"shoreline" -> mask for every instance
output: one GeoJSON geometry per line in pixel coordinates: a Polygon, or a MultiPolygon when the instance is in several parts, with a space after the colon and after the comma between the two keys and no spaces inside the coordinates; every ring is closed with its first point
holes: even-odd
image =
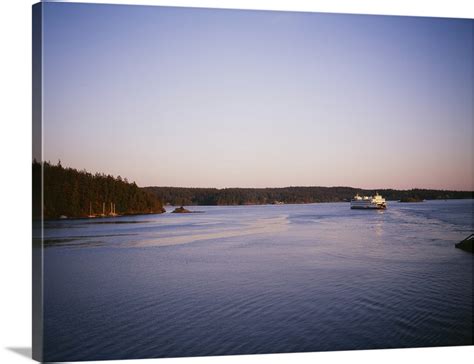
{"type": "MultiPolygon", "coordinates": [[[[147,212],[118,214],[114,216],[103,216],[89,217],[85,216],[77,217],[68,217],[63,219],[59,218],[44,218],[43,221],[53,221],[76,220],[85,220],[108,219],[120,217],[147,215],[161,215],[173,212],[165,209],[165,207],[172,208],[177,206],[169,204],[171,205],[164,205],[164,212],[147,212]]],[[[186,205],[184,206],[215,207],[245,207],[268,206],[278,206],[301,205],[323,204],[338,203],[350,204],[350,201],[325,201],[323,202],[281,203],[275,204],[270,203],[262,204],[243,204],[199,205],[186,205]]],[[[400,203],[404,205],[408,205],[417,204],[430,201],[439,201],[441,202],[465,200],[474,200],[473,198],[452,198],[448,199],[429,199],[415,203],[409,203],[398,200],[387,200],[387,202],[394,203],[400,203]]],[[[190,214],[197,213],[202,213],[202,211],[191,211],[190,214]]],[[[35,221],[41,221],[41,219],[35,219],[35,221]]],[[[188,213],[184,214],[188,216],[188,213]]]]}
{"type": "MultiPolygon", "coordinates": [[[[350,203],[350,199],[346,201],[331,201],[309,202],[303,202],[281,203],[256,203],[234,204],[187,204],[182,206],[201,206],[205,207],[240,206],[269,206],[292,205],[306,205],[315,204],[338,203],[350,203]]],[[[426,199],[422,201],[418,201],[416,202],[439,201],[462,200],[474,200],[474,198],[449,198],[447,199],[426,199]]],[[[405,202],[396,199],[394,200],[387,199],[388,202],[405,203],[405,202]]],[[[170,204],[166,204],[165,207],[176,207],[177,205],[170,204]]]]}
{"type": "MultiPolygon", "coordinates": [[[[44,221],[55,221],[76,220],[95,220],[108,219],[120,217],[134,216],[147,215],[161,215],[167,212],[166,210],[162,212],[151,212],[145,213],[147,212],[133,213],[117,214],[114,216],[99,216],[89,217],[87,216],[73,217],[59,218],[61,217],[53,218],[43,218],[42,220],[44,221]]],[[[42,221],[40,220],[42,219],[34,219],[34,221],[42,221]]]]}

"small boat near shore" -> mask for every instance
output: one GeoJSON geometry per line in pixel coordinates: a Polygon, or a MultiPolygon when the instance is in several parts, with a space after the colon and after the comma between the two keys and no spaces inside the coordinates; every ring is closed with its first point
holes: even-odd
{"type": "Polygon", "coordinates": [[[360,196],[357,194],[350,202],[350,209],[386,209],[386,200],[380,195],[377,193],[373,196],[360,196]]]}

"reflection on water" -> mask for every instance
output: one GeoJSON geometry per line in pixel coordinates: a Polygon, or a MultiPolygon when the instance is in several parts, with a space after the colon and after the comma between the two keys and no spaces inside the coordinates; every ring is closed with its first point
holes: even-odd
{"type": "Polygon", "coordinates": [[[100,220],[71,220],[48,222],[45,229],[45,360],[52,361],[309,351],[472,344],[472,281],[473,255],[454,248],[454,244],[472,232],[473,200],[457,201],[436,201],[417,204],[391,203],[386,211],[368,211],[350,210],[347,203],[296,205],[221,207],[199,207],[203,214],[173,214],[119,217],[100,220]]]}

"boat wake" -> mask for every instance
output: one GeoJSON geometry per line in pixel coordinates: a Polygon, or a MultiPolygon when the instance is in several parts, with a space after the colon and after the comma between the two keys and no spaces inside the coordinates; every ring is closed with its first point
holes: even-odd
{"type": "Polygon", "coordinates": [[[242,224],[234,227],[218,228],[213,228],[205,231],[201,231],[197,233],[193,231],[173,236],[157,233],[151,233],[142,239],[120,247],[140,247],[169,246],[178,245],[210,240],[232,238],[251,235],[262,234],[276,234],[287,230],[289,225],[288,216],[279,216],[277,217],[259,219],[255,221],[250,221],[246,224],[242,224]]]}

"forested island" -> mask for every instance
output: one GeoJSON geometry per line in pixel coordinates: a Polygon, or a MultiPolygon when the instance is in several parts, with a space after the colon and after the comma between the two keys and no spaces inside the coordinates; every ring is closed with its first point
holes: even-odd
{"type": "Polygon", "coordinates": [[[97,173],[92,174],[84,170],[80,171],[76,169],[63,167],[60,162],[56,166],[47,162],[42,164],[35,161],[33,165],[33,217],[38,218],[41,213],[41,167],[43,167],[44,194],[43,203],[43,215],[45,219],[55,219],[61,217],[75,218],[108,216],[136,214],[161,213],[165,211],[162,202],[156,195],[138,187],[134,182],[130,183],[125,179],[97,173]]]}
{"type": "Polygon", "coordinates": [[[33,165],[33,216],[38,219],[41,215],[41,170],[43,166],[44,195],[43,200],[43,215],[45,219],[97,217],[136,214],[165,213],[164,204],[176,206],[205,205],[250,205],[273,204],[295,204],[349,201],[355,195],[373,195],[378,191],[385,199],[410,202],[441,199],[473,199],[473,191],[457,191],[418,189],[404,190],[384,189],[370,190],[347,187],[295,187],[273,188],[222,188],[147,187],[139,188],[135,182],[130,183],[124,178],[99,173],[93,174],[86,171],[62,166],[60,162],[55,165],[48,162],[39,163],[35,161],[33,165]]]}
{"type": "Polygon", "coordinates": [[[402,190],[386,189],[368,190],[349,187],[295,187],[273,188],[226,188],[222,189],[210,188],[153,187],[145,187],[144,190],[152,193],[164,203],[176,206],[197,205],[243,205],[266,204],[290,204],[349,201],[355,194],[364,195],[372,195],[378,192],[388,200],[417,201],[443,199],[468,199],[473,198],[473,191],[455,191],[420,189],[402,190]]]}

